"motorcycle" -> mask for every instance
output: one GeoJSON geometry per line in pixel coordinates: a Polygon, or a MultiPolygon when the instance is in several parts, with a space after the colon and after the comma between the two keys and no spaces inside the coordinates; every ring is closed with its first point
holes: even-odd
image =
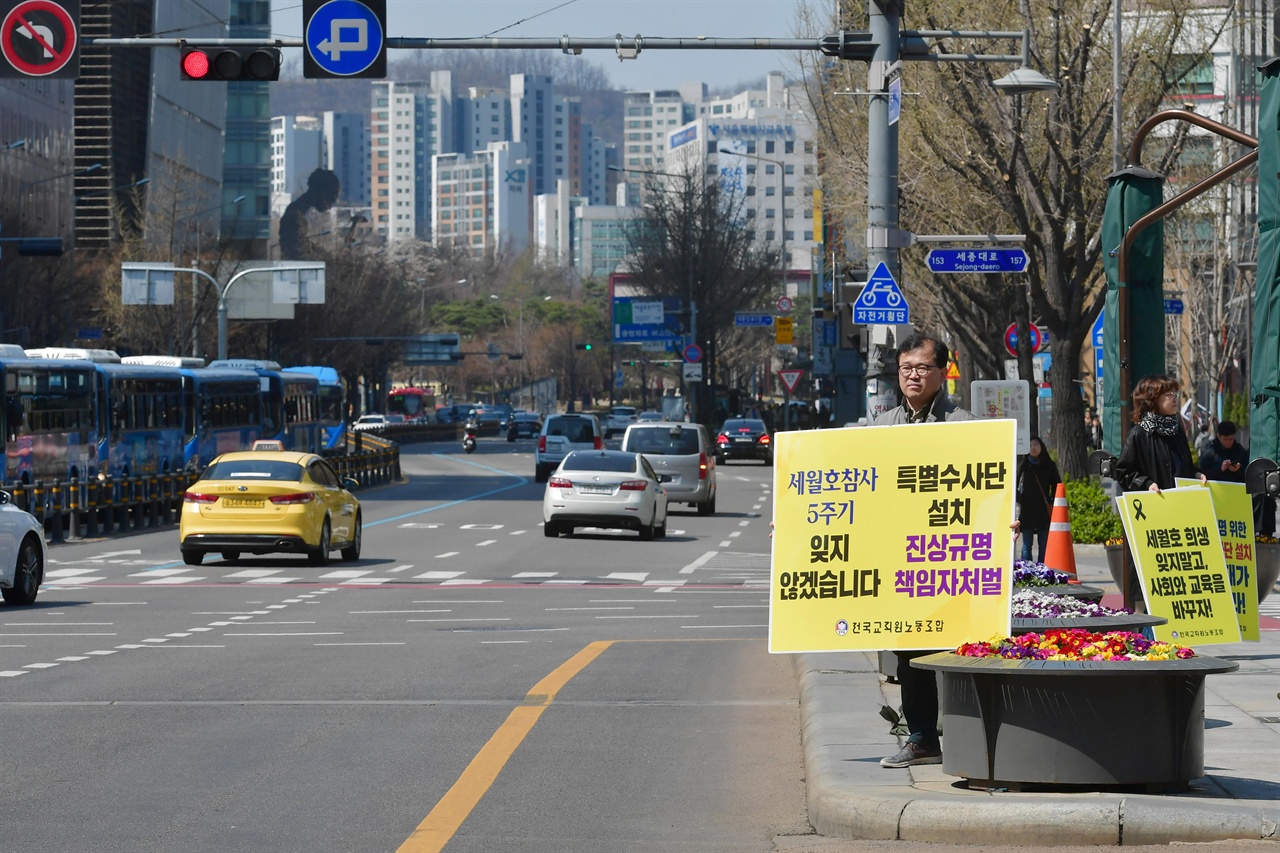
{"type": "Polygon", "coordinates": [[[475,424],[468,423],[464,428],[465,433],[462,442],[463,449],[469,454],[476,450],[477,432],[478,428],[475,424]]]}

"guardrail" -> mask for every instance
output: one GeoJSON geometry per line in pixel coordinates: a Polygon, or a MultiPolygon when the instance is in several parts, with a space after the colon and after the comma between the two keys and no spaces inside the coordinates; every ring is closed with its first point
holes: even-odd
{"type": "MultiPolygon", "coordinates": [[[[198,477],[189,471],[129,477],[47,482],[0,484],[0,488],[12,494],[14,504],[40,520],[50,541],[58,544],[70,538],[98,538],[177,523],[182,506],[183,494],[198,477]]],[[[400,479],[399,448],[394,442],[379,441],[378,445],[362,451],[326,459],[339,476],[355,479],[361,488],[389,483],[400,479]]]]}

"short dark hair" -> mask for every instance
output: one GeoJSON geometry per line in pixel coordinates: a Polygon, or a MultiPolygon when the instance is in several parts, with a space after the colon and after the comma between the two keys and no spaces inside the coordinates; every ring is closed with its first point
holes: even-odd
{"type": "Polygon", "coordinates": [[[949,349],[944,343],[935,337],[922,333],[916,333],[906,338],[896,349],[896,359],[899,363],[903,354],[927,347],[931,347],[934,353],[933,358],[935,366],[942,368],[947,367],[949,360],[949,349]]]}
{"type": "Polygon", "coordinates": [[[1217,435],[1222,436],[1234,435],[1238,431],[1235,423],[1229,420],[1223,420],[1218,424],[1217,431],[1217,435]]]}

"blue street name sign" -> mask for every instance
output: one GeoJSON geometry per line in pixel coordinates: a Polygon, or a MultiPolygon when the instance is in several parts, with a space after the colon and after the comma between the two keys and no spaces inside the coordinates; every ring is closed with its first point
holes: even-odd
{"type": "Polygon", "coordinates": [[[1024,273],[1028,265],[1028,256],[1022,248],[960,248],[958,249],[935,249],[928,251],[927,262],[930,270],[935,273],[1024,273]]]}
{"type": "Polygon", "coordinates": [[[774,318],[772,314],[752,313],[735,313],[735,326],[742,327],[772,327],[774,322],[774,318]]]}
{"type": "Polygon", "coordinates": [[[852,323],[860,324],[902,325],[910,322],[908,305],[896,281],[884,263],[880,262],[872,273],[852,308],[852,323]]]}
{"type": "Polygon", "coordinates": [[[1184,313],[1184,304],[1182,300],[1178,299],[1166,298],[1164,301],[1164,313],[1171,315],[1180,315],[1184,313]]]}
{"type": "Polygon", "coordinates": [[[1095,348],[1102,348],[1104,345],[1104,332],[1105,308],[1100,313],[1091,330],[1092,339],[1092,343],[1095,348]]]}
{"type": "Polygon", "coordinates": [[[386,0],[304,0],[304,78],[340,77],[347,78],[386,78],[386,0]]]}

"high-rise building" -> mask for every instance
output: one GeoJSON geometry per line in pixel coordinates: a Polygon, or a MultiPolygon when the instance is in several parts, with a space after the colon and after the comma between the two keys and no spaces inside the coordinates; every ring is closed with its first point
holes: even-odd
{"type": "Polygon", "coordinates": [[[512,140],[512,103],[510,90],[471,87],[466,96],[457,99],[456,152],[484,151],[489,143],[512,140]]]}
{"type": "Polygon", "coordinates": [[[306,191],[308,178],[315,169],[321,167],[324,144],[322,123],[312,116],[274,116],[271,120],[271,153],[273,208],[277,208],[275,215],[279,215],[290,202],[306,191]]]}
{"type": "MultiPolygon", "coordinates": [[[[629,204],[640,204],[644,196],[644,187],[653,181],[644,172],[660,172],[665,170],[667,133],[695,119],[697,104],[687,101],[682,91],[678,90],[634,91],[624,93],[623,108],[624,115],[622,165],[626,169],[627,199],[629,204]]],[[[686,88],[704,89],[700,84],[688,84],[686,88]]]]}
{"type": "Polygon", "coordinates": [[[524,250],[530,242],[530,163],[524,142],[494,142],[487,145],[484,151],[433,156],[432,229],[435,244],[439,246],[452,244],[478,255],[488,251],[514,255],[524,250]]]}
{"type": "Polygon", "coordinates": [[[564,98],[555,96],[552,78],[544,75],[512,74],[511,79],[511,109],[514,141],[525,143],[531,166],[531,184],[534,195],[553,192],[556,180],[569,176],[569,148],[567,108],[564,98]]]}
{"type": "Polygon", "coordinates": [[[364,114],[326,111],[321,118],[323,123],[321,166],[336,173],[342,185],[341,202],[351,206],[368,206],[370,198],[370,155],[368,123],[364,114]]]}
{"type": "Polygon", "coordinates": [[[435,154],[452,153],[455,140],[453,121],[455,117],[452,73],[448,71],[431,72],[430,80],[414,82],[376,81],[373,87],[373,104],[371,124],[371,186],[370,201],[373,231],[385,238],[388,244],[407,239],[432,239],[432,165],[435,154]]]}

